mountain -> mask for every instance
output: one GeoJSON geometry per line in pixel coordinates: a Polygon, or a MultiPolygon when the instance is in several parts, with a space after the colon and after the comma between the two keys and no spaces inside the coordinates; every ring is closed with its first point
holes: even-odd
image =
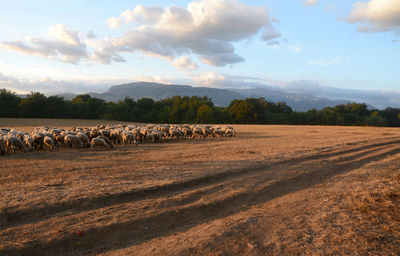
{"type": "Polygon", "coordinates": [[[325,98],[319,98],[314,96],[310,94],[304,94],[297,92],[288,92],[280,88],[270,87],[257,87],[259,88],[247,89],[236,89],[235,91],[239,93],[245,97],[243,98],[257,98],[262,97],[269,101],[276,102],[286,102],[293,110],[298,111],[307,111],[313,108],[320,110],[326,107],[330,106],[332,107],[341,104],[345,104],[349,102],[346,100],[332,100],[325,98]]]}
{"type": "Polygon", "coordinates": [[[353,102],[358,102],[367,103],[368,105],[372,105],[379,109],[383,109],[389,107],[400,108],[400,91],[389,91],[369,90],[351,89],[347,89],[323,86],[315,81],[307,81],[299,80],[301,81],[296,81],[286,84],[282,89],[288,93],[294,93],[309,94],[321,98],[328,98],[331,100],[345,100],[353,102]]]}
{"type": "Polygon", "coordinates": [[[171,85],[148,82],[135,82],[133,83],[118,85],[110,87],[105,93],[90,93],[91,96],[103,99],[107,101],[117,101],[123,99],[127,96],[136,99],[144,98],[145,97],[157,100],[163,99],[177,95],[184,96],[209,96],[215,104],[221,106],[227,106],[234,99],[241,99],[244,97],[236,92],[230,90],[204,87],[193,87],[186,85],[171,85]]]}
{"type": "MultiPolygon", "coordinates": [[[[230,104],[233,99],[258,98],[263,97],[266,101],[278,102],[285,102],[296,111],[307,111],[314,108],[319,110],[329,106],[333,107],[339,104],[346,104],[350,100],[342,99],[330,99],[323,97],[317,97],[310,93],[299,90],[295,88],[285,88],[269,86],[261,86],[249,89],[223,89],[204,87],[194,87],[186,85],[171,85],[149,82],[136,82],[132,83],[111,86],[105,93],[87,93],[94,97],[102,99],[108,102],[122,100],[126,97],[134,98],[135,100],[140,99],[145,97],[157,100],[163,99],[177,95],[184,96],[207,96],[212,99],[215,105],[224,107],[230,104]]],[[[66,99],[72,99],[78,95],[70,93],[57,94],[66,99]]]]}

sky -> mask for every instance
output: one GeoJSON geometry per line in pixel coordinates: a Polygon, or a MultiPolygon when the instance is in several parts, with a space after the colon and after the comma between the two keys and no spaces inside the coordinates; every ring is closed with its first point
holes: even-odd
{"type": "Polygon", "coordinates": [[[20,93],[32,91],[51,92],[72,92],[105,91],[110,85],[136,81],[149,81],[226,88],[244,88],[262,84],[276,86],[281,86],[298,81],[309,81],[323,86],[352,89],[391,91],[400,92],[400,0],[394,0],[233,0],[199,0],[185,1],[121,0],[117,1],[95,0],[7,0],[1,1],[0,16],[0,88],[7,88],[20,93]]]}

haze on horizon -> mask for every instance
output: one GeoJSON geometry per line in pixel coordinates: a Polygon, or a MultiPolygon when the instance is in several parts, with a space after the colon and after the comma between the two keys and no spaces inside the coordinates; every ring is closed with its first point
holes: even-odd
{"type": "Polygon", "coordinates": [[[92,91],[103,92],[111,85],[135,81],[145,81],[225,88],[245,88],[264,85],[284,87],[297,82],[297,86],[320,85],[345,89],[355,89],[371,91],[387,91],[400,95],[399,71],[400,63],[400,1],[396,0],[299,0],[282,2],[278,0],[256,1],[240,0],[143,1],[125,0],[112,2],[85,0],[17,0],[3,2],[0,11],[0,88],[7,88],[22,93],[33,91],[78,93],[92,91]]]}

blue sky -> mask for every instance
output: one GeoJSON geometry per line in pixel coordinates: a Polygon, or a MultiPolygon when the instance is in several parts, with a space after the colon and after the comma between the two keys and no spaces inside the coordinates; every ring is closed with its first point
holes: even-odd
{"type": "Polygon", "coordinates": [[[35,90],[54,92],[66,91],[77,92],[105,90],[106,86],[121,82],[140,81],[155,81],[169,83],[183,83],[199,86],[226,87],[249,86],[256,83],[282,86],[293,81],[304,80],[315,81],[325,86],[354,89],[400,91],[400,35],[400,1],[396,0],[308,0],[309,4],[300,0],[285,0],[243,1],[231,0],[168,1],[135,1],[121,0],[117,1],[85,0],[43,0],[29,1],[2,1],[0,16],[0,86],[23,92],[35,90]],[[202,24],[190,25],[187,16],[195,15],[202,24]],[[164,19],[168,10],[175,15],[176,20],[164,19]],[[120,26],[110,27],[112,17],[120,26]],[[201,6],[208,10],[206,14],[199,12],[201,6]],[[90,31],[97,37],[86,37],[90,31]],[[227,5],[234,10],[229,15],[227,5]],[[143,18],[145,13],[153,15],[143,18]],[[219,23],[213,28],[212,22],[219,23]],[[155,40],[158,44],[152,45],[155,40]]]}

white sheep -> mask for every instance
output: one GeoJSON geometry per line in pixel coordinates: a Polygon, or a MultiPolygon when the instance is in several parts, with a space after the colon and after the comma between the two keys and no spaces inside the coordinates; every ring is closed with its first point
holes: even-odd
{"type": "Polygon", "coordinates": [[[102,135],[100,135],[96,137],[102,139],[112,148],[113,148],[113,145],[110,139],[110,138],[107,137],[102,135]]]}
{"type": "Polygon", "coordinates": [[[108,145],[103,139],[99,138],[93,138],[91,141],[91,147],[94,148],[97,146],[98,147],[102,147],[107,148],[108,145]]]}
{"type": "Polygon", "coordinates": [[[24,144],[30,152],[31,151],[33,150],[33,141],[30,135],[26,133],[25,133],[23,137],[23,140],[22,140],[24,144]]]}
{"type": "MultiPolygon", "coordinates": [[[[28,151],[24,144],[23,143],[17,136],[13,135],[8,137],[11,139],[14,146],[14,147],[19,149],[26,153],[28,151]]],[[[15,150],[14,151],[15,153],[15,150]]]]}
{"type": "Polygon", "coordinates": [[[66,135],[64,139],[64,142],[71,147],[74,145],[81,148],[85,146],[84,145],[80,138],[79,137],[75,135],[69,135],[71,134],[67,135],[66,135]]]}
{"type": "Polygon", "coordinates": [[[90,144],[88,136],[83,132],[78,132],[77,135],[81,140],[85,147],[89,147],[89,142],[90,144]]]}
{"type": "Polygon", "coordinates": [[[44,145],[48,147],[50,149],[48,150],[53,150],[54,148],[54,142],[52,138],[48,136],[45,136],[43,140],[44,145]]]}

